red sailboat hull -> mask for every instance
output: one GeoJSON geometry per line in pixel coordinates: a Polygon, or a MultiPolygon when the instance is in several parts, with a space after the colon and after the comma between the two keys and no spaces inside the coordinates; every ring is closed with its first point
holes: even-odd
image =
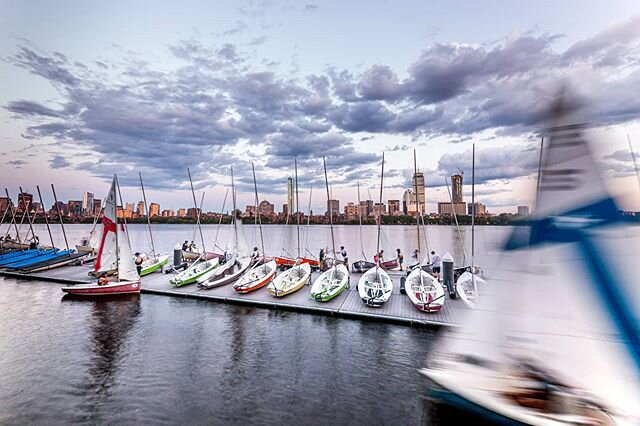
{"type": "Polygon", "coordinates": [[[261,280],[255,282],[248,286],[237,287],[233,286],[235,291],[241,294],[245,294],[263,287],[269,283],[275,276],[275,269],[272,273],[266,276],[261,280]]]}
{"type": "MultiPolygon", "coordinates": [[[[290,267],[295,265],[297,260],[293,259],[280,257],[275,257],[274,260],[275,260],[277,265],[280,266],[290,267]]],[[[315,267],[319,267],[319,261],[312,259],[305,258],[301,258],[300,263],[307,263],[311,265],[309,266],[315,267]]]]}
{"type": "Polygon", "coordinates": [[[96,284],[80,285],[67,287],[63,287],[62,291],[66,293],[81,296],[104,296],[122,294],[131,294],[140,293],[140,281],[124,281],[117,283],[113,283],[102,286],[96,284]]]}

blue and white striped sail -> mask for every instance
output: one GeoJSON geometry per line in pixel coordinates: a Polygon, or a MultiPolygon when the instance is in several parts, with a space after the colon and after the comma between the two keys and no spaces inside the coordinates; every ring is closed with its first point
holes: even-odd
{"type": "Polygon", "coordinates": [[[517,227],[506,245],[500,268],[492,279],[491,293],[481,300],[477,309],[470,314],[466,325],[447,336],[433,368],[425,371],[434,380],[468,400],[501,415],[529,424],[568,424],[580,414],[585,419],[600,419],[598,424],[640,424],[640,287],[637,283],[635,267],[640,259],[640,228],[624,225],[616,204],[607,190],[588,143],[586,127],[576,121],[559,103],[554,110],[555,124],[546,132],[537,203],[530,227],[517,227]],[[536,409],[517,403],[514,396],[523,390],[533,370],[552,379],[553,386],[573,396],[560,398],[566,406],[557,411],[536,409]],[[489,362],[492,367],[482,370],[480,361],[470,368],[469,357],[489,362]]]}

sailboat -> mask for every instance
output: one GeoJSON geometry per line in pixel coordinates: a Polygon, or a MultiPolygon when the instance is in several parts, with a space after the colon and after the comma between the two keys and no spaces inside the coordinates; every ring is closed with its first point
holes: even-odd
{"type": "MultiPolygon", "coordinates": [[[[388,300],[392,293],[393,287],[393,283],[387,272],[381,267],[379,259],[376,259],[376,265],[364,273],[359,280],[358,285],[359,297],[368,305],[374,307],[378,307],[383,305],[388,300]]],[[[381,218],[377,217],[377,248],[376,253],[380,253],[381,218]]],[[[384,170],[384,152],[382,158],[381,186],[380,189],[380,203],[382,203],[384,170]]]]}
{"type": "Polygon", "coordinates": [[[500,268],[464,325],[445,335],[429,365],[421,371],[431,382],[430,395],[438,401],[504,424],[553,425],[589,425],[640,424],[640,309],[640,289],[635,278],[640,244],[640,231],[624,223],[617,206],[607,190],[584,133],[585,125],[576,120],[560,99],[552,110],[556,121],[547,132],[549,137],[541,169],[540,189],[529,227],[517,226],[506,243],[500,268]]]}
{"type": "MultiPolygon", "coordinates": [[[[211,271],[219,266],[220,262],[219,257],[208,259],[204,239],[200,222],[200,210],[198,210],[197,225],[200,234],[203,251],[187,269],[175,275],[170,281],[170,283],[177,287],[197,282],[198,279],[210,273],[211,271]]],[[[191,176],[189,168],[188,173],[194,206],[197,210],[198,205],[196,199],[191,176]]]]}
{"type": "Polygon", "coordinates": [[[258,208],[258,194],[255,173],[255,169],[252,162],[252,168],[254,184],[256,213],[259,230],[261,247],[262,251],[262,259],[253,259],[256,263],[232,286],[237,293],[245,294],[263,287],[271,282],[275,276],[277,265],[274,260],[267,261],[265,254],[264,238],[262,229],[260,212],[258,208]]]}
{"type": "Polygon", "coordinates": [[[231,239],[230,250],[225,250],[224,258],[225,263],[220,266],[209,273],[198,279],[198,285],[200,288],[209,289],[228,284],[237,280],[244,274],[251,265],[252,261],[248,253],[248,248],[244,238],[244,234],[242,230],[241,224],[236,215],[236,195],[233,174],[233,168],[231,168],[231,182],[232,186],[233,214],[232,221],[233,231],[231,239]]]}
{"type": "MultiPolygon", "coordinates": [[[[420,253],[421,246],[420,241],[420,220],[422,219],[426,255],[422,257],[423,261],[413,267],[405,281],[405,291],[407,295],[416,308],[422,311],[429,312],[439,312],[445,301],[445,293],[442,284],[430,273],[427,260],[429,251],[427,241],[422,209],[420,207],[418,192],[417,179],[414,179],[414,190],[416,206],[416,227],[418,246],[418,258],[421,258],[420,253]]],[[[414,149],[414,176],[418,173],[417,165],[416,152],[414,149]]]]}
{"type": "Polygon", "coordinates": [[[169,260],[169,255],[158,255],[156,252],[150,220],[150,214],[147,202],[146,195],[142,178],[140,171],[139,173],[140,183],[143,196],[145,210],[151,246],[151,253],[145,253],[143,256],[143,261],[141,265],[141,269],[140,276],[145,276],[151,273],[158,271],[162,272],[164,266],[168,264],[169,260]]]}
{"type": "MultiPolygon", "coordinates": [[[[334,261],[331,267],[320,275],[314,282],[311,289],[311,297],[318,301],[328,301],[334,298],[343,292],[349,286],[349,273],[345,264],[334,261]]],[[[333,212],[329,210],[331,238],[333,251],[335,255],[336,250],[333,226],[333,212]]],[[[326,162],[323,157],[323,162],[327,195],[327,200],[330,199],[328,180],[326,169],[326,162]]]]}
{"type": "MultiPolygon", "coordinates": [[[[102,219],[102,232],[94,269],[97,274],[102,274],[113,270],[117,271],[115,279],[102,285],[98,284],[91,284],[62,287],[62,291],[69,294],[85,296],[99,296],[132,293],[140,293],[140,279],[135,266],[126,229],[123,224],[119,224],[116,214],[117,198],[116,193],[118,184],[116,175],[114,175],[111,187],[105,202],[105,207],[102,219]]],[[[102,276],[100,280],[106,280],[102,276]]]]}
{"type": "MultiPolygon", "coordinates": [[[[296,213],[297,221],[297,256],[296,263],[289,269],[276,276],[267,287],[269,293],[276,297],[281,297],[292,293],[301,289],[309,281],[311,273],[311,265],[308,263],[302,263],[300,239],[300,215],[296,213]]],[[[299,199],[298,188],[297,165],[297,159],[295,165],[296,208],[299,213],[299,199]]]]}
{"type": "Polygon", "coordinates": [[[357,181],[358,206],[358,210],[359,226],[358,234],[360,245],[360,251],[361,259],[353,262],[352,267],[352,271],[361,273],[365,272],[375,266],[375,263],[366,260],[367,258],[364,249],[364,244],[362,230],[362,218],[363,214],[360,193],[360,183],[357,181]]]}
{"type": "Polygon", "coordinates": [[[472,192],[471,243],[471,264],[458,278],[456,282],[456,291],[461,300],[469,307],[475,308],[479,295],[479,288],[486,288],[487,282],[478,275],[478,271],[474,264],[475,244],[475,215],[476,211],[475,196],[475,142],[472,149],[472,192]]]}

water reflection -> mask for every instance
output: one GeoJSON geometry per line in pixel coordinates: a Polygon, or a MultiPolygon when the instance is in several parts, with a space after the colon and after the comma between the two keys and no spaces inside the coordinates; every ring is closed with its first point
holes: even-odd
{"type": "Polygon", "coordinates": [[[90,418],[99,417],[100,407],[104,401],[111,397],[111,389],[114,385],[125,360],[126,347],[130,332],[141,312],[140,303],[140,297],[137,293],[127,295],[109,296],[94,300],[84,299],[67,295],[62,300],[66,303],[79,303],[90,304],[91,308],[86,319],[89,325],[88,348],[92,355],[88,361],[88,369],[83,387],[87,398],[87,406],[85,411],[90,418]]]}

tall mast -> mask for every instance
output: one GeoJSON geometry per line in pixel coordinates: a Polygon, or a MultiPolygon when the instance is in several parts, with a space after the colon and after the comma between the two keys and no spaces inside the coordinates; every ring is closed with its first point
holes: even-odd
{"type": "Polygon", "coordinates": [[[260,212],[258,208],[257,209],[258,203],[258,196],[257,185],[256,181],[255,170],[253,162],[252,163],[252,170],[253,174],[254,186],[256,205],[256,213],[258,220],[260,238],[263,258],[265,255],[265,251],[263,235],[261,223],[260,212]]]}
{"type": "MultiPolygon", "coordinates": [[[[128,228],[126,218],[123,211],[122,220],[123,218],[124,231],[129,247],[131,247],[130,238],[128,232],[128,228]]],[[[122,206],[124,205],[119,184],[119,180],[116,175],[114,175],[115,177],[117,192],[120,199],[120,203],[122,206]]],[[[116,220],[117,218],[117,197],[116,199],[116,220]]]]}
{"type": "Polygon", "coordinates": [[[420,226],[419,221],[420,223],[421,212],[419,206],[418,190],[417,173],[418,170],[417,167],[416,151],[414,148],[414,187],[416,206],[416,223],[417,229],[416,227],[417,232],[418,252],[419,259],[421,258],[420,253],[421,249],[420,238],[420,226]]]}
{"type": "Polygon", "coordinates": [[[24,193],[21,187],[22,186],[19,187],[21,198],[22,196],[23,204],[25,207],[25,213],[27,217],[32,239],[33,240],[35,241],[35,234],[33,228],[33,223],[29,212],[31,201],[27,207],[26,199],[24,195],[24,193]]]}
{"type": "MultiPolygon", "coordinates": [[[[330,203],[329,204],[330,197],[328,181],[326,163],[325,157],[323,157],[323,162],[325,178],[326,188],[327,194],[327,198],[329,205],[330,226],[332,242],[334,257],[337,258],[335,240],[334,236],[333,223],[333,214],[330,203]]],[[[337,259],[334,259],[333,265],[337,267],[337,259]]]]}
{"type": "MultiPolygon", "coordinates": [[[[379,208],[378,218],[377,239],[376,262],[376,268],[378,268],[380,261],[380,244],[381,222],[381,217],[380,210],[379,208]]],[[[382,204],[383,190],[384,165],[384,151],[382,154],[381,179],[379,203],[382,204]]]]}
{"type": "Polygon", "coordinates": [[[298,259],[297,262],[299,262],[301,257],[300,236],[300,231],[299,198],[298,186],[297,163],[297,159],[294,159],[295,177],[295,181],[296,203],[297,229],[297,255],[298,259]]]}
{"type": "MultiPolygon", "coordinates": [[[[50,239],[51,243],[51,247],[54,248],[55,246],[54,244],[52,235],[47,216],[47,214],[44,208],[43,198],[42,197],[41,192],[38,185],[36,185],[37,191],[39,196],[40,204],[42,207],[44,215],[45,222],[50,239]]],[[[36,217],[37,215],[37,210],[36,212],[36,217]]]]}
{"type": "Polygon", "coordinates": [[[232,214],[234,230],[234,243],[236,247],[233,248],[237,251],[238,251],[238,231],[237,227],[236,208],[236,198],[235,187],[234,182],[233,167],[231,167],[231,176],[232,192],[233,214],[232,214]]]}
{"type": "Polygon", "coordinates": [[[199,212],[194,190],[191,176],[189,167],[188,169],[188,173],[190,184],[193,199],[194,205],[196,209],[197,215],[197,224],[201,238],[203,254],[206,252],[204,239],[200,222],[200,212],[199,212]]]}
{"type": "Polygon", "coordinates": [[[220,211],[220,215],[218,223],[216,230],[216,233],[214,241],[214,247],[217,247],[217,244],[219,232],[221,224],[223,218],[224,210],[226,205],[226,201],[228,196],[229,189],[227,188],[224,199],[223,198],[223,203],[222,207],[220,211]]]}
{"type": "Polygon", "coordinates": [[[8,201],[8,206],[9,206],[12,217],[12,222],[14,225],[16,233],[16,238],[19,244],[21,243],[20,241],[19,232],[16,221],[15,216],[15,212],[14,212],[11,199],[9,195],[8,189],[5,186],[5,191],[8,201]]]}
{"type": "Polygon", "coordinates": [[[359,227],[359,231],[361,254],[363,258],[363,260],[366,260],[366,256],[364,252],[364,246],[362,230],[362,219],[361,202],[360,189],[359,180],[357,183],[358,203],[358,207],[359,227]]]}
{"type": "Polygon", "coordinates": [[[55,190],[55,188],[53,184],[51,184],[52,191],[54,196],[54,201],[57,209],[58,215],[64,238],[67,251],[69,251],[69,246],[68,241],[65,230],[62,216],[58,202],[57,196],[55,190]]]}
{"type": "MultiPolygon", "coordinates": [[[[117,189],[117,195],[114,193],[114,206],[116,214],[115,217],[116,230],[115,234],[116,244],[115,249],[116,247],[116,269],[117,273],[118,281],[120,281],[119,259],[120,255],[119,239],[118,234],[119,234],[118,225],[118,217],[117,212],[118,200],[118,194],[120,199],[120,205],[124,206],[117,179],[117,175],[114,174],[114,182],[117,189]]],[[[126,218],[123,209],[122,219],[123,217],[123,223],[126,223],[126,218]]]]}
{"type": "MultiPolygon", "coordinates": [[[[6,209],[5,207],[4,212],[2,218],[1,220],[0,218],[0,227],[3,224],[8,211],[9,211],[9,200],[7,203],[6,209]]],[[[11,225],[9,223],[9,230],[11,225]]]]}
{"type": "Polygon", "coordinates": [[[472,154],[472,212],[471,223],[472,227],[471,244],[471,266],[472,274],[474,271],[474,263],[475,241],[475,215],[476,211],[475,196],[475,143],[473,143],[472,154]]]}
{"type": "Polygon", "coordinates": [[[139,171],[139,175],[140,181],[143,197],[145,209],[145,213],[147,218],[148,229],[150,237],[150,240],[152,248],[152,253],[155,258],[156,256],[155,247],[153,237],[150,221],[150,211],[147,202],[143,181],[141,174],[139,171]]]}

